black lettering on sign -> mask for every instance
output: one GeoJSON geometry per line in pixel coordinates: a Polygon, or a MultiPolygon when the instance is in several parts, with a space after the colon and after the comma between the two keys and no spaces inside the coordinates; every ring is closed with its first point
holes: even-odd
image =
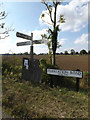
{"type": "Polygon", "coordinates": [[[78,72],[78,75],[81,75],[81,72],[78,72]]]}
{"type": "Polygon", "coordinates": [[[50,74],[55,75],[64,76],[73,77],[82,78],[82,74],[83,75],[81,71],[77,71],[65,70],[52,69],[49,69],[51,70],[47,73],[50,74]]]}

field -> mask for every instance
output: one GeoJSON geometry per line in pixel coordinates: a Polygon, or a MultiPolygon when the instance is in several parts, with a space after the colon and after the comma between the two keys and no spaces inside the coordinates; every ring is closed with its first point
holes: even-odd
{"type": "MultiPolygon", "coordinates": [[[[74,55],[76,56],[68,55],[57,55],[56,58],[56,63],[59,67],[60,69],[69,70],[73,70],[80,69],[82,71],[88,71],[88,56],[89,55],[85,56],[80,55],[82,56],[78,56],[74,55]]],[[[49,57],[45,56],[35,56],[36,59],[39,59],[43,57],[47,59],[49,57]]]]}
{"type": "MultiPolygon", "coordinates": [[[[32,83],[29,81],[22,80],[21,76],[22,66],[22,58],[24,57],[28,57],[29,59],[29,56],[3,56],[3,68],[4,66],[2,73],[3,73],[2,78],[3,100],[2,98],[3,105],[3,109],[5,113],[7,113],[14,118],[20,118],[23,120],[29,120],[29,118],[40,118],[44,119],[61,118],[68,118],[71,120],[71,118],[76,119],[81,118],[84,120],[86,119],[84,118],[88,118],[88,56],[65,56],[57,55],[56,58],[56,62],[60,69],[71,70],[75,70],[78,68],[82,71],[84,72],[83,79],[80,80],[80,87],[79,92],[75,92],[76,86],[75,82],[76,84],[75,78],[68,78],[66,77],[62,79],[63,78],[58,77],[58,81],[60,81],[60,85],[56,86],[55,85],[52,89],[49,85],[48,83],[47,85],[44,83],[32,83]]],[[[41,55],[37,56],[34,56],[35,59],[46,58],[44,59],[48,60],[48,56],[46,55],[41,55]]],[[[47,79],[47,75],[45,78],[47,79]]],[[[57,77],[53,78],[56,79],[56,78],[57,77]]]]}
{"type": "MultiPolygon", "coordinates": [[[[70,55],[56,55],[56,63],[59,67],[61,69],[68,70],[72,70],[81,69],[79,70],[87,72],[88,70],[88,57],[90,56],[86,55],[79,55],[81,56],[77,55],[72,55],[74,56],[70,55]]],[[[48,55],[34,55],[34,59],[39,59],[40,60],[42,58],[46,58],[44,59],[48,60],[48,55]]],[[[30,56],[28,55],[24,56],[26,55],[22,56],[13,56],[14,58],[18,58],[17,57],[21,59],[21,65],[22,63],[22,59],[23,57],[30,58],[30,56]]],[[[3,59],[4,62],[4,59],[10,59],[8,60],[12,59],[12,56],[4,56],[3,59]]]]}

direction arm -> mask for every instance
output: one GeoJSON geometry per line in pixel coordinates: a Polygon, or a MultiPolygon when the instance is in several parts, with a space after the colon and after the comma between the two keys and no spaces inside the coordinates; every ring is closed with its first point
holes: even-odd
{"type": "Polygon", "coordinates": [[[17,31],[16,36],[22,38],[29,40],[32,40],[32,37],[28,35],[23,34],[23,33],[18,32],[17,31]]]}

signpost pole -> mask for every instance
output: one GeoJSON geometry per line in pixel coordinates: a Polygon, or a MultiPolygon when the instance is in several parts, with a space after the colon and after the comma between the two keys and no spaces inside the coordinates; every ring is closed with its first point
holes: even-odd
{"type": "MultiPolygon", "coordinates": [[[[76,79],[76,90],[78,93],[79,89],[79,80],[81,79],[77,78],[76,79]]],[[[80,71],[78,68],[76,71],[80,71]]]]}
{"type": "Polygon", "coordinates": [[[50,87],[53,88],[53,76],[50,76],[50,87]]]}
{"type": "Polygon", "coordinates": [[[81,79],[77,78],[76,79],[76,90],[78,93],[79,89],[79,80],[81,79]]]}
{"type": "Polygon", "coordinates": [[[32,62],[33,60],[33,33],[31,33],[31,39],[32,37],[31,44],[31,49],[30,54],[31,52],[30,58],[32,62]]]}

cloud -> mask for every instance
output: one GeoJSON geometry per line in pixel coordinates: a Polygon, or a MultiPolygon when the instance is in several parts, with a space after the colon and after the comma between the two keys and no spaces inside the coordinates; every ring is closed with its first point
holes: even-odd
{"type": "Polygon", "coordinates": [[[82,34],[81,37],[77,38],[74,42],[74,44],[88,44],[88,34],[82,34]]]}
{"type": "Polygon", "coordinates": [[[64,42],[68,39],[65,38],[63,38],[59,40],[59,43],[62,45],[66,43],[64,42]]]}
{"type": "MultiPolygon", "coordinates": [[[[62,14],[63,14],[65,18],[65,21],[67,22],[60,24],[60,29],[61,27],[62,31],[68,31],[77,32],[84,28],[88,23],[88,1],[90,0],[71,0],[73,1],[69,2],[69,4],[63,5],[58,5],[57,12],[57,22],[61,13],[62,14]]],[[[45,13],[45,17],[42,19],[47,22],[46,23],[46,24],[51,23],[50,18],[46,12],[49,13],[47,12],[49,11],[45,10],[41,12],[44,13],[45,13]]],[[[42,23],[41,15],[39,19],[40,23],[42,23]]]]}
{"type": "Polygon", "coordinates": [[[38,45],[35,44],[34,47],[34,51],[36,54],[43,53],[48,53],[49,51],[47,45],[42,44],[38,45]]]}
{"type": "MultiPolygon", "coordinates": [[[[25,39],[24,39],[14,36],[14,39],[13,36],[10,36],[8,37],[7,38],[0,41],[0,54],[7,53],[19,53],[30,52],[30,46],[29,45],[25,46],[17,46],[16,44],[20,42],[29,41],[25,39]]],[[[43,53],[48,53],[48,46],[45,44],[47,43],[43,44],[34,44],[34,51],[36,54],[43,53]]],[[[46,30],[48,29],[41,29],[43,30],[38,30],[32,31],[33,33],[33,40],[41,40],[41,34],[45,34],[48,32],[46,30]]],[[[63,38],[59,40],[59,41],[61,45],[65,44],[65,42],[66,38],[63,38]]],[[[27,35],[30,35],[31,37],[31,31],[25,32],[27,31],[23,30],[20,32],[23,33],[27,35]]],[[[15,32],[14,35],[16,34],[15,32]]]]}
{"type": "MultiPolygon", "coordinates": [[[[41,30],[36,30],[32,31],[33,35],[33,40],[41,40],[42,38],[41,39],[41,34],[46,34],[48,32],[46,30],[48,29],[43,29],[41,30]]],[[[48,50],[47,49],[46,45],[40,44],[34,44],[34,52],[38,54],[39,53],[44,53],[48,50]]],[[[27,52],[26,51],[30,52],[30,46],[26,46],[28,47],[24,46],[24,48],[25,48],[23,52],[27,52]]],[[[31,37],[31,31],[26,32],[26,31],[23,32],[27,35],[30,35],[31,37]]],[[[21,40],[21,38],[18,38],[18,40],[17,38],[15,43],[22,41],[21,40]]],[[[20,47],[18,47],[18,51],[20,49],[21,51],[20,47]]],[[[26,41],[28,40],[22,39],[26,41]]],[[[22,45],[22,47],[23,47],[23,46],[22,45]]]]}
{"type": "Polygon", "coordinates": [[[3,2],[41,2],[41,0],[0,0],[3,2]]]}
{"type": "MultiPolygon", "coordinates": [[[[16,43],[21,42],[27,41],[27,40],[20,38],[16,38],[18,37],[13,38],[12,36],[8,37],[6,39],[0,40],[0,54],[6,53],[10,52],[11,53],[19,53],[30,52],[30,47],[29,45],[25,46],[16,46],[16,43]],[[11,49],[11,52],[10,51],[11,49]]],[[[82,34],[82,36],[81,36],[74,41],[74,44],[76,44],[76,46],[74,46],[74,49],[77,51],[83,48],[84,49],[88,49],[88,45],[86,44],[88,40],[88,34],[82,34]],[[78,43],[78,47],[77,45],[78,43]]],[[[41,53],[48,53],[48,48],[46,44],[34,44],[34,52],[38,54],[41,53]]],[[[37,30],[33,31],[34,35],[34,40],[42,39],[41,38],[41,33],[45,32],[45,28],[44,30],[37,30]]],[[[61,38],[59,41],[59,43],[62,45],[66,43],[64,42],[68,39],[64,38],[61,38]]],[[[66,48],[64,47],[60,47],[60,49],[57,49],[58,52],[65,51],[66,48]]],[[[29,31],[27,32],[24,33],[30,35],[31,35],[31,32],[29,31]]],[[[71,48],[67,48],[67,49],[69,52],[71,48]]]]}
{"type": "MultiPolygon", "coordinates": [[[[0,54],[9,53],[19,53],[30,52],[30,45],[24,46],[17,46],[16,44],[20,42],[28,41],[28,40],[17,37],[16,37],[15,33],[16,35],[15,31],[12,36],[6,37],[8,38],[2,39],[0,41],[0,54]]],[[[38,53],[42,52],[40,53],[44,53],[48,51],[48,49],[46,45],[42,44],[43,45],[37,44],[35,44],[34,47],[34,52],[38,54],[38,53]]],[[[46,30],[48,29],[41,29],[43,30],[38,30],[32,31],[33,33],[33,40],[40,40],[41,38],[41,34],[45,34],[48,32],[46,30]]],[[[31,31],[25,32],[27,31],[23,30],[20,32],[23,33],[27,35],[30,35],[31,37],[31,31]]]]}
{"type": "Polygon", "coordinates": [[[41,36],[41,34],[47,34],[47,29],[43,29],[41,30],[36,30],[32,31],[33,33],[33,37],[34,35],[33,39],[36,40],[42,39],[41,36]]]}
{"type": "Polygon", "coordinates": [[[4,52],[8,53],[11,47],[11,43],[12,41],[11,37],[6,37],[8,38],[2,39],[0,41],[0,54],[4,53],[4,52]]]}

